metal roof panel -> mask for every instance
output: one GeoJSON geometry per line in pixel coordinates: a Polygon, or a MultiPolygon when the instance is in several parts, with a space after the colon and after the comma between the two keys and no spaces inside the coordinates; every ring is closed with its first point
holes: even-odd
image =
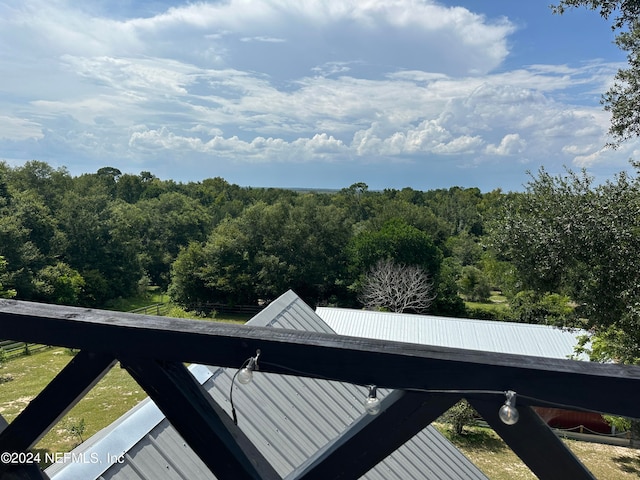
{"type": "Polygon", "coordinates": [[[578,337],[585,334],[583,330],[558,328],[552,326],[425,315],[408,314],[327,307],[318,307],[315,312],[338,334],[359,337],[483,351],[553,358],[568,358],[574,354],[574,348],[578,342],[578,337]]]}
{"type": "MultiPolygon", "coordinates": [[[[366,389],[354,385],[300,377],[256,373],[250,385],[234,385],[234,403],[238,416],[238,425],[282,477],[286,476],[338,435],[364,413],[362,403],[366,395],[366,389]]],[[[150,399],[77,448],[75,452],[95,451],[102,456],[110,453],[106,448],[125,449],[124,461],[106,466],[100,474],[79,464],[55,465],[46,470],[52,480],[78,479],[89,480],[100,478],[111,479],[195,480],[215,478],[165,418],[158,422],[158,410],[150,399]],[[138,429],[129,428],[134,423],[138,429]]],[[[427,427],[362,477],[369,480],[412,479],[486,480],[486,476],[432,427],[427,427]]],[[[309,307],[292,292],[287,292],[250,321],[252,325],[333,333],[332,329],[309,307]]],[[[191,365],[191,370],[219,405],[230,414],[229,390],[235,370],[191,365]]]]}

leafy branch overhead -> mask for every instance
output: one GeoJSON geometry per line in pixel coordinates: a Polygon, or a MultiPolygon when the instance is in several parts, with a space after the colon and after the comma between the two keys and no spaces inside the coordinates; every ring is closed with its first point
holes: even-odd
{"type": "Polygon", "coordinates": [[[552,12],[563,15],[570,8],[585,7],[592,10],[597,10],[602,17],[608,20],[613,19],[612,29],[618,32],[615,39],[615,43],[622,51],[627,52],[628,67],[619,69],[615,77],[614,83],[602,97],[602,102],[606,111],[612,112],[611,123],[609,132],[613,138],[610,146],[616,147],[623,141],[640,136],[640,1],[636,0],[563,0],[556,5],[552,5],[552,12]]]}

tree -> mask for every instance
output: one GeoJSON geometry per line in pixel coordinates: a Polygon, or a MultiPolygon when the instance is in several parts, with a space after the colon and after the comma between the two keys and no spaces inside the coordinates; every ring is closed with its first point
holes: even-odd
{"type": "Polygon", "coordinates": [[[0,255],[0,298],[12,298],[16,296],[16,291],[13,289],[8,289],[4,287],[2,281],[5,276],[6,272],[6,267],[7,263],[5,259],[0,255]]]}
{"type": "Polygon", "coordinates": [[[36,299],[52,303],[66,305],[78,305],[82,299],[85,283],[84,278],[76,271],[62,262],[58,262],[57,264],[45,267],[37,273],[35,279],[36,299]]]}
{"type": "Polygon", "coordinates": [[[372,309],[387,309],[396,313],[409,312],[418,313],[426,311],[435,298],[433,294],[434,284],[426,272],[417,266],[398,264],[388,259],[379,261],[370,271],[363,281],[359,298],[365,307],[372,309]]]}
{"type": "Polygon", "coordinates": [[[195,200],[181,193],[167,192],[154,198],[141,200],[132,205],[122,201],[114,203],[113,210],[114,220],[112,234],[125,243],[133,245],[139,253],[140,261],[152,283],[165,289],[170,281],[170,267],[181,248],[185,247],[191,242],[203,242],[210,231],[210,217],[205,209],[195,200]]]}
{"type": "Polygon", "coordinates": [[[461,293],[465,296],[468,301],[475,302],[485,302],[489,300],[491,291],[490,285],[488,279],[481,270],[471,265],[463,266],[461,276],[458,281],[458,285],[461,293]]]}
{"type": "Polygon", "coordinates": [[[293,289],[310,304],[320,301],[333,294],[344,272],[346,262],[344,252],[350,231],[349,226],[344,220],[343,211],[332,204],[323,205],[324,197],[320,195],[304,195],[290,202],[278,201],[271,206],[261,201],[249,207],[237,218],[227,218],[220,223],[203,243],[193,242],[179,253],[172,269],[172,284],[170,290],[172,298],[183,305],[196,302],[220,302],[240,304],[254,304],[260,299],[268,300],[276,297],[288,289],[293,289]]]}
{"type": "Polygon", "coordinates": [[[570,327],[574,325],[576,321],[573,307],[568,296],[555,293],[546,293],[541,295],[530,290],[525,290],[518,293],[509,300],[510,311],[510,315],[513,320],[520,323],[526,323],[552,325],[560,327],[570,327]]]}
{"type": "Polygon", "coordinates": [[[615,352],[615,360],[640,358],[640,246],[638,236],[640,229],[640,178],[621,173],[613,180],[595,187],[592,179],[583,172],[579,174],[569,171],[564,175],[552,176],[542,169],[527,186],[526,193],[511,197],[498,221],[493,227],[493,247],[507,260],[513,263],[520,281],[520,290],[534,290],[539,296],[548,292],[569,296],[577,305],[576,312],[596,334],[603,334],[612,330],[624,332],[624,343],[613,346],[610,352],[615,352]]]}
{"type": "Polygon", "coordinates": [[[29,238],[29,230],[25,228],[14,209],[0,209],[0,255],[7,261],[5,282],[11,285],[16,290],[18,298],[31,299],[33,291],[33,276],[35,271],[44,266],[45,260],[38,248],[29,238]]]}
{"type": "Polygon", "coordinates": [[[613,137],[612,147],[618,145],[623,141],[640,135],[640,2],[636,0],[562,0],[552,8],[553,13],[562,14],[569,8],[584,7],[593,10],[599,10],[600,15],[607,20],[614,15],[612,29],[618,32],[615,41],[619,48],[628,53],[627,57],[629,65],[628,69],[619,69],[615,77],[614,83],[602,98],[605,110],[610,111],[612,115],[609,132],[613,137]]]}
{"type": "Polygon", "coordinates": [[[454,435],[459,436],[463,434],[465,426],[473,426],[479,416],[473,407],[464,399],[457,403],[442,415],[442,420],[450,424],[454,435]]]}
{"type": "Polygon", "coordinates": [[[65,167],[55,170],[45,162],[37,161],[28,161],[22,166],[11,170],[8,176],[8,182],[14,192],[23,192],[27,191],[38,196],[42,199],[45,205],[53,211],[55,211],[60,203],[66,191],[70,189],[72,185],[72,179],[65,167]]]}
{"type": "Polygon", "coordinates": [[[355,236],[350,243],[349,250],[351,265],[356,274],[364,273],[381,260],[390,259],[401,264],[419,266],[433,275],[438,274],[443,257],[441,250],[436,246],[429,234],[407,223],[403,218],[393,218],[385,223],[379,230],[365,231],[355,236]]]}
{"type": "Polygon", "coordinates": [[[429,309],[429,312],[436,315],[455,317],[465,316],[467,310],[463,300],[458,294],[458,289],[457,280],[461,272],[461,268],[457,262],[451,256],[443,260],[440,270],[436,278],[436,289],[435,298],[429,309]]]}
{"type": "Polygon", "coordinates": [[[137,291],[138,282],[144,276],[140,263],[138,244],[123,233],[122,217],[119,213],[127,204],[123,201],[114,202],[105,194],[80,195],[72,190],[65,197],[58,219],[66,237],[66,247],[63,257],[64,262],[79,273],[85,281],[83,305],[98,306],[108,299],[128,296],[137,291]]]}

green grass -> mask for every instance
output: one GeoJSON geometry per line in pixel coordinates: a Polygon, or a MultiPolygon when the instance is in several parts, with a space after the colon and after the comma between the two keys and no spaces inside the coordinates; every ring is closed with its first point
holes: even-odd
{"type": "MultiPolygon", "coordinates": [[[[217,314],[211,317],[204,317],[194,312],[187,311],[177,305],[171,303],[168,296],[155,287],[150,287],[147,293],[141,294],[137,296],[128,298],[122,298],[110,301],[106,308],[110,310],[125,312],[129,312],[158,304],[167,304],[167,309],[162,315],[177,318],[185,318],[203,320],[211,320],[230,323],[245,323],[252,318],[253,315],[247,314],[233,314],[229,313],[217,314]]],[[[153,308],[148,314],[154,314],[153,308]]]]}
{"type": "Polygon", "coordinates": [[[470,302],[466,301],[465,304],[468,308],[480,310],[488,312],[503,312],[509,310],[508,304],[504,303],[496,303],[470,302]]]}
{"type": "MultiPolygon", "coordinates": [[[[461,436],[453,436],[447,425],[435,424],[436,428],[442,433],[466,456],[492,480],[511,480],[516,479],[533,480],[537,478],[528,468],[510,449],[492,429],[484,427],[465,427],[465,433],[461,436]]],[[[562,439],[569,448],[598,479],[637,480],[640,476],[640,450],[630,448],[562,439]]]]}
{"type": "MultiPolygon", "coordinates": [[[[81,441],[80,437],[72,433],[73,427],[83,421],[85,426],[82,438],[86,439],[112,422],[146,397],[146,394],[128,374],[125,370],[116,365],[49,433],[42,438],[35,448],[41,452],[58,453],[69,451],[81,441]]],[[[4,364],[0,369],[0,376],[4,380],[0,385],[0,412],[10,423],[24,408],[54,377],[73,358],[65,348],[51,348],[32,355],[19,357],[4,364]]]]}
{"type": "Polygon", "coordinates": [[[224,313],[222,314],[217,314],[213,320],[218,322],[231,323],[239,323],[243,324],[250,320],[254,316],[250,314],[238,314],[224,313]]]}
{"type": "Polygon", "coordinates": [[[154,287],[150,287],[147,292],[138,295],[134,297],[124,298],[120,298],[112,300],[109,303],[105,308],[111,310],[127,312],[159,303],[164,303],[169,301],[169,297],[158,289],[154,287]]]}
{"type": "Polygon", "coordinates": [[[483,317],[486,316],[493,316],[500,319],[504,317],[506,312],[509,310],[509,305],[506,297],[499,291],[492,291],[488,301],[486,302],[477,302],[465,301],[465,305],[469,310],[484,313],[483,317]]]}

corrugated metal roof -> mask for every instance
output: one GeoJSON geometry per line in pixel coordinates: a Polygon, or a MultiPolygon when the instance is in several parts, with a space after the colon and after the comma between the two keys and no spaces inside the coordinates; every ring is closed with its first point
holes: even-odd
{"type": "MultiPolygon", "coordinates": [[[[338,435],[363,414],[363,401],[367,393],[363,387],[323,380],[266,374],[255,374],[253,383],[234,387],[234,402],[238,416],[238,425],[283,478],[338,435]]],[[[149,399],[77,448],[74,453],[101,460],[123,454],[121,463],[107,462],[100,464],[81,462],[54,465],[46,470],[52,480],[81,479],[117,479],[190,480],[215,478],[149,399]]],[[[486,476],[432,427],[427,427],[362,477],[370,480],[407,479],[486,480],[486,476]]],[[[292,292],[287,292],[250,321],[251,325],[334,333],[318,315],[292,292]]],[[[217,402],[230,414],[229,390],[234,370],[214,367],[192,366],[192,372],[217,402]]]]}
{"type": "Polygon", "coordinates": [[[572,330],[543,325],[432,316],[325,307],[318,307],[315,312],[338,334],[359,337],[465,349],[553,358],[568,358],[573,355],[579,336],[587,333],[582,330],[572,330]]]}

